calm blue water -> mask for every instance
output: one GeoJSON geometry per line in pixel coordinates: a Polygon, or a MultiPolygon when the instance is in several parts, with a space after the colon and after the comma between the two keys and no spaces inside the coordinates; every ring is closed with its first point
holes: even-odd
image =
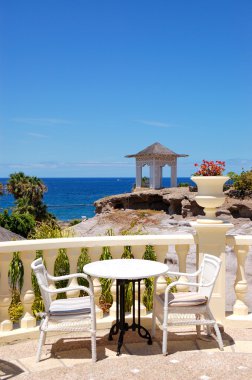
{"type": "MultiPolygon", "coordinates": [[[[84,216],[89,218],[95,215],[93,203],[97,200],[103,197],[116,194],[120,194],[130,192],[135,182],[135,178],[42,178],[48,188],[48,192],[44,196],[44,202],[48,205],[48,210],[55,215],[57,219],[64,221],[74,219],[78,219],[84,216]]],[[[3,209],[13,207],[14,203],[12,195],[5,195],[0,198],[0,213],[3,209]]],[[[170,187],[170,178],[163,178],[163,187],[170,187]]],[[[193,184],[189,178],[179,178],[177,183],[186,182],[193,184]]],[[[0,179],[1,183],[6,184],[7,179],[0,179]]]]}

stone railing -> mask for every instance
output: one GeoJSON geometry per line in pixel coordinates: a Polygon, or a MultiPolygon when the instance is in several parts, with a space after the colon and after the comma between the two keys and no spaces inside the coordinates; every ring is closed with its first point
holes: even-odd
{"type": "MultiPolygon", "coordinates": [[[[5,242],[0,242],[0,336],[5,337],[9,334],[15,335],[20,331],[30,331],[36,326],[36,320],[32,312],[32,306],[34,299],[34,290],[32,286],[31,271],[31,262],[35,259],[37,251],[42,251],[49,273],[54,273],[55,261],[59,253],[59,249],[65,249],[70,264],[70,273],[76,273],[78,259],[83,248],[86,248],[91,261],[96,261],[100,259],[103,247],[109,247],[113,259],[121,258],[125,246],[131,247],[134,258],[142,259],[147,245],[153,246],[158,261],[163,262],[171,250],[175,250],[178,260],[179,271],[186,272],[186,258],[190,250],[196,252],[196,265],[203,252],[213,253],[220,256],[225,254],[226,237],[224,233],[224,248],[213,239],[206,244],[205,232],[206,226],[203,232],[197,229],[197,236],[189,233],[164,235],[113,236],[32,240],[5,242]],[[14,252],[18,252],[23,265],[24,275],[24,280],[21,292],[21,300],[24,310],[23,314],[19,321],[19,327],[14,329],[9,314],[9,307],[13,296],[9,285],[8,272],[14,252]]],[[[227,245],[233,246],[238,260],[237,275],[235,285],[236,299],[233,315],[228,317],[233,324],[237,319],[252,323],[251,314],[249,314],[244,299],[248,288],[244,273],[244,268],[246,255],[252,242],[252,236],[228,236],[227,245]]],[[[216,317],[220,322],[225,323],[225,288],[221,284],[225,283],[225,264],[220,274],[221,279],[212,301],[216,317]],[[224,310],[224,318],[222,313],[219,309],[224,310]]],[[[104,317],[102,312],[98,307],[98,302],[101,292],[101,286],[98,279],[94,279],[95,299],[96,297],[98,326],[109,327],[114,319],[114,306],[110,310],[110,315],[104,317]]],[[[158,287],[161,292],[166,285],[165,279],[160,277],[158,281],[158,287]]],[[[112,295],[115,300],[115,287],[112,283],[112,295]]],[[[187,291],[189,287],[178,288],[178,291],[187,291]]],[[[77,296],[74,292],[66,296],[77,296]]]]}
{"type": "MultiPolygon", "coordinates": [[[[245,301],[245,299],[248,294],[248,282],[245,274],[247,255],[248,257],[249,250],[252,245],[252,235],[237,235],[235,236],[227,236],[227,245],[233,248],[237,259],[237,264],[236,277],[234,287],[236,298],[235,302],[233,306],[233,314],[227,317],[227,321],[241,321],[239,322],[246,321],[248,326],[252,327],[252,313],[249,313],[249,309],[245,301]]],[[[250,298],[251,300],[252,295],[251,293],[250,298]]]]}

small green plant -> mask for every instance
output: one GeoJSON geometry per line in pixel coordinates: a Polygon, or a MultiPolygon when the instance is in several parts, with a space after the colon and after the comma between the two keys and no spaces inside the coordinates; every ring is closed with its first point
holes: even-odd
{"type": "Polygon", "coordinates": [[[69,224],[70,227],[80,223],[83,221],[80,219],[73,219],[75,220],[71,220],[69,224]]]}
{"type": "Polygon", "coordinates": [[[182,182],[178,184],[178,187],[189,187],[189,183],[185,182],[182,182]]]}
{"type": "MultiPolygon", "coordinates": [[[[105,312],[108,312],[110,307],[113,303],[113,296],[112,298],[111,290],[112,280],[110,279],[100,278],[100,282],[102,289],[101,297],[100,297],[99,301],[101,309],[105,312]]],[[[102,248],[102,253],[100,259],[101,260],[108,260],[112,259],[112,256],[110,251],[110,247],[106,246],[102,248]]],[[[113,230],[112,229],[108,229],[106,233],[107,236],[113,236],[114,234],[113,230]]]]}
{"type": "MultiPolygon", "coordinates": [[[[34,316],[38,319],[40,318],[39,315],[40,312],[44,312],[44,310],[45,310],[43,301],[40,290],[35,274],[32,271],[32,285],[35,297],[35,298],[32,305],[32,311],[34,316]]],[[[38,250],[37,252],[36,250],[36,259],[41,258],[43,258],[43,252],[42,250],[38,250]]]]}
{"type": "Polygon", "coordinates": [[[12,294],[12,298],[11,303],[8,310],[10,317],[11,321],[16,322],[22,317],[23,311],[24,310],[23,306],[21,302],[20,296],[23,285],[24,279],[24,267],[19,255],[19,252],[15,252],[14,251],[12,260],[9,267],[8,276],[10,286],[12,294]]]}
{"type": "MultiPolygon", "coordinates": [[[[81,251],[81,253],[78,259],[77,264],[77,273],[83,273],[83,266],[91,262],[91,259],[89,255],[88,254],[88,249],[86,248],[82,248],[81,251]]],[[[80,286],[90,287],[89,286],[89,284],[87,280],[82,278],[78,278],[77,281],[80,286]]],[[[80,294],[80,296],[88,295],[84,293],[86,292],[81,291],[80,294]]]]}
{"type": "MultiPolygon", "coordinates": [[[[143,294],[143,303],[148,311],[152,309],[153,305],[153,298],[154,282],[154,278],[149,278],[144,280],[145,284],[145,290],[143,294]]],[[[142,259],[156,261],[157,259],[155,252],[154,247],[150,245],[147,245],[142,259]]]]}

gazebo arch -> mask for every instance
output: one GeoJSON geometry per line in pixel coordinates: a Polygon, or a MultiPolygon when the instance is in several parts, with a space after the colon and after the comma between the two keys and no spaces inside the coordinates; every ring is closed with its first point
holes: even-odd
{"type": "Polygon", "coordinates": [[[177,157],[189,157],[185,154],[178,154],[172,151],[161,144],[157,142],[135,154],[125,156],[128,158],[136,157],[136,187],[141,187],[142,183],[142,170],[143,166],[148,165],[150,168],[150,188],[157,189],[161,189],[162,179],[162,168],[166,165],[171,166],[171,187],[177,187],[177,157]]]}

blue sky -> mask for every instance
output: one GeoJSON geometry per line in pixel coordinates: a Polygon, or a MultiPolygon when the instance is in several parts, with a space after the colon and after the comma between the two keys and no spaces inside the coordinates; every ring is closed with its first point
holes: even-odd
{"type": "Polygon", "coordinates": [[[226,160],[228,169],[236,171],[252,167],[252,22],[252,2],[248,0],[213,0],[209,1],[195,0],[111,0],[1,0],[0,5],[0,177],[5,177],[14,172],[22,170],[27,174],[42,177],[86,177],[135,176],[134,160],[123,158],[128,154],[135,153],[157,141],[178,153],[190,154],[188,158],[180,159],[178,172],[179,176],[190,176],[194,170],[193,163],[206,159],[226,160]]]}

